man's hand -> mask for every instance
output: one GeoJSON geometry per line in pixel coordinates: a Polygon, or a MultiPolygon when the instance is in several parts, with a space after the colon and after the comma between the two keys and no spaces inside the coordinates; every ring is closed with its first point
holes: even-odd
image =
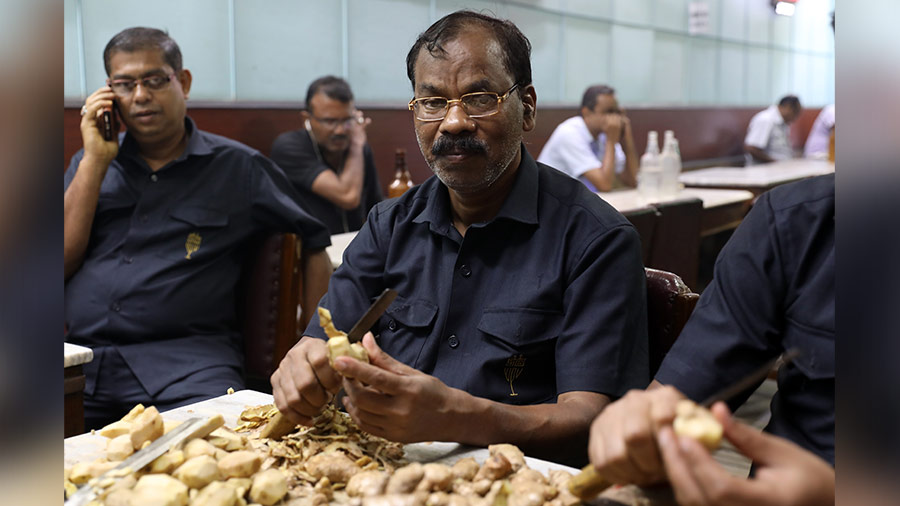
{"type": "Polygon", "coordinates": [[[397,361],[381,351],[370,332],[363,337],[363,344],[369,355],[370,365],[347,357],[340,357],[335,360],[335,368],[346,376],[343,385],[348,396],[343,400],[347,411],[359,426],[370,433],[395,441],[406,443],[433,440],[454,440],[449,436],[445,436],[443,431],[452,426],[444,417],[448,412],[454,397],[461,392],[447,386],[435,377],[425,374],[397,361]]]}
{"type": "Polygon", "coordinates": [[[115,96],[110,87],[104,86],[89,96],[85,102],[84,109],[85,113],[81,119],[80,128],[83,141],[85,158],[96,160],[96,165],[106,168],[116,156],[118,151],[118,137],[108,141],[103,138],[102,128],[102,119],[103,111],[111,111],[114,115],[113,106],[115,96]]]}
{"type": "Polygon", "coordinates": [[[350,124],[349,129],[349,134],[352,146],[360,149],[367,143],[367,138],[366,127],[371,124],[372,120],[364,116],[363,111],[355,110],[353,115],[353,119],[350,124]]]}
{"type": "Polygon", "coordinates": [[[624,122],[626,121],[625,117],[619,114],[607,114],[605,117],[605,125],[604,132],[606,136],[608,144],[615,144],[619,142],[622,135],[624,122]]]}
{"type": "Polygon", "coordinates": [[[713,407],[713,413],[723,426],[725,436],[742,453],[753,460],[756,466],[756,476],[749,479],[741,479],[733,476],[720,466],[700,444],[689,438],[676,436],[669,426],[659,430],[658,440],[668,477],[680,505],[703,505],[763,506],[772,505],[810,506],[835,503],[835,471],[829,464],[791,442],[756,430],[733,420],[726,406],[720,402],[713,407]]]}
{"type": "Polygon", "coordinates": [[[657,433],[663,427],[671,425],[676,415],[675,406],[684,396],[674,388],[669,386],[647,390],[632,390],[619,400],[609,405],[597,416],[592,424],[588,452],[590,460],[599,473],[614,483],[644,485],[661,482],[665,480],[665,470],[657,444],[657,433]]]}
{"type": "Polygon", "coordinates": [[[287,354],[271,378],[275,403],[280,412],[296,423],[311,425],[312,420],[340,389],[341,381],[340,375],[329,365],[326,341],[305,335],[287,354]]]}

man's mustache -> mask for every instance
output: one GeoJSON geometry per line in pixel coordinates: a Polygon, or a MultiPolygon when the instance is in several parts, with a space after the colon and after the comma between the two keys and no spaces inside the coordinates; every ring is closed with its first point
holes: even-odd
{"type": "Polygon", "coordinates": [[[338,135],[333,135],[329,137],[329,140],[333,142],[342,142],[348,140],[349,136],[342,134],[336,134],[338,135]]]}
{"type": "Polygon", "coordinates": [[[438,156],[450,154],[479,154],[486,153],[486,144],[481,140],[471,136],[452,136],[444,135],[437,139],[433,145],[431,152],[433,156],[438,156]]]}

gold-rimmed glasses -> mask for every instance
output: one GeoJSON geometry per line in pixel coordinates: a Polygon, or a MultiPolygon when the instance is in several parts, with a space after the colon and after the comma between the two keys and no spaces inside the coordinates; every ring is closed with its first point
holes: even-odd
{"type": "Polygon", "coordinates": [[[445,118],[452,104],[459,103],[468,116],[472,118],[479,118],[493,115],[499,112],[501,103],[519,86],[517,82],[502,95],[495,92],[476,92],[464,94],[459,99],[449,99],[445,97],[425,97],[412,99],[408,104],[409,110],[413,111],[416,118],[421,121],[439,121],[445,118]]]}
{"type": "Polygon", "coordinates": [[[146,89],[157,91],[167,87],[176,74],[172,73],[170,74],[155,74],[136,79],[125,79],[107,80],[107,83],[116,95],[124,97],[130,96],[134,91],[139,83],[146,89]]]}

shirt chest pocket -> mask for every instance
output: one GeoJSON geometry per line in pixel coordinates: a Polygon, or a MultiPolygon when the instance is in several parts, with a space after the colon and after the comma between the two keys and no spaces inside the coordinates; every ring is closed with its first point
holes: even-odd
{"type": "Polygon", "coordinates": [[[525,308],[486,308],[478,325],[478,330],[488,335],[490,340],[494,345],[507,351],[527,354],[542,353],[546,351],[551,351],[562,328],[563,316],[560,312],[548,310],[525,308]]]}
{"type": "Polygon", "coordinates": [[[190,261],[216,254],[222,250],[223,240],[229,221],[228,215],[220,211],[206,208],[194,207],[173,209],[165,221],[162,235],[164,244],[160,252],[161,256],[168,259],[190,261]]]}
{"type": "Polygon", "coordinates": [[[379,343],[381,347],[393,357],[408,364],[413,364],[426,339],[431,332],[438,310],[437,305],[427,300],[408,300],[398,296],[380,319],[376,334],[380,336],[379,343]]]}
{"type": "Polygon", "coordinates": [[[834,334],[824,330],[814,328],[794,322],[790,322],[785,327],[783,341],[785,350],[795,348],[801,353],[793,360],[793,364],[803,375],[812,380],[834,379],[835,375],[835,367],[834,334]]]}

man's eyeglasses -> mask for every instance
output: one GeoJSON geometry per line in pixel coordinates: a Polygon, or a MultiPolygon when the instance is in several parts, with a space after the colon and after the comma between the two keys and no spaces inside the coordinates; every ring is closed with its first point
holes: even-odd
{"type": "Polygon", "coordinates": [[[337,128],[342,125],[348,127],[352,122],[356,120],[356,116],[351,116],[343,118],[320,118],[310,114],[310,117],[314,119],[324,127],[329,130],[333,130],[337,128]]]}
{"type": "Polygon", "coordinates": [[[133,93],[139,83],[146,89],[157,91],[166,88],[176,75],[173,73],[166,75],[152,75],[137,79],[128,79],[108,80],[107,82],[115,94],[121,96],[128,96],[133,93]]]}
{"type": "Polygon", "coordinates": [[[424,97],[411,100],[408,105],[409,110],[413,111],[416,118],[421,121],[438,121],[444,119],[453,103],[459,103],[470,118],[477,118],[490,116],[499,112],[500,105],[518,86],[518,82],[501,95],[494,92],[477,92],[465,94],[458,99],[448,99],[444,97],[424,97]]]}

